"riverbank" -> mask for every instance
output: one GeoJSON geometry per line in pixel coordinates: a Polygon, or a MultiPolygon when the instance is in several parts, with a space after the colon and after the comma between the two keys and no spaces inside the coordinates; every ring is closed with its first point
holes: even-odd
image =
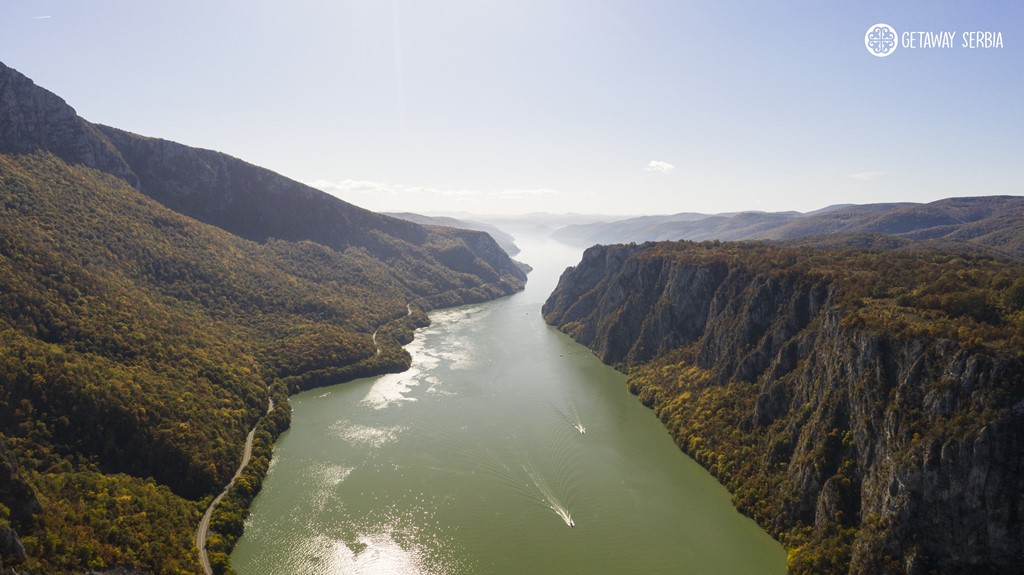
{"type": "Polygon", "coordinates": [[[524,256],[539,261],[525,292],[494,301],[431,312],[431,323],[406,347],[413,361],[408,371],[292,395],[293,423],[274,451],[274,463],[231,560],[240,575],[315,572],[371,572],[468,574],[665,572],[686,562],[707,573],[785,573],[785,552],[778,543],[732,507],[728,493],[693,461],[680,454],[657,420],[628,393],[623,375],[601,364],[589,352],[542,322],[538,309],[561,272],[579,254],[554,244],[524,242],[524,256]]]}
{"type": "MultiPolygon", "coordinates": [[[[203,516],[201,520],[195,536],[195,543],[198,550],[201,566],[206,575],[213,575],[213,570],[206,547],[209,527],[213,512],[221,501],[229,492],[248,465],[252,451],[252,447],[256,432],[259,428],[258,423],[249,433],[244,446],[242,459],[235,473],[223,491],[213,499],[203,516]]],[[[274,402],[272,398],[268,398],[268,406],[266,415],[270,415],[274,409],[274,402]]]]}
{"type": "Polygon", "coordinates": [[[230,555],[244,531],[244,524],[253,501],[259,493],[269,467],[277,438],[289,427],[291,415],[288,397],[305,390],[344,383],[360,378],[407,371],[411,365],[411,357],[403,346],[412,342],[415,329],[428,326],[430,321],[423,307],[475,302],[506,296],[523,289],[523,284],[506,278],[498,282],[417,299],[406,304],[406,313],[377,328],[371,337],[375,350],[374,355],[352,365],[279,379],[269,386],[268,410],[249,434],[243,449],[242,460],[233,478],[207,508],[196,531],[195,544],[200,565],[205,575],[231,575],[235,572],[230,565],[230,555]]]}

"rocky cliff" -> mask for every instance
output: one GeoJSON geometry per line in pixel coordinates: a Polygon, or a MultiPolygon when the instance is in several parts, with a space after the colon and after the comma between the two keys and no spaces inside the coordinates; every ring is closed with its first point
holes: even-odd
{"type": "Polygon", "coordinates": [[[21,477],[16,459],[7,449],[6,445],[0,440],[0,565],[7,567],[21,564],[26,558],[25,550],[15,528],[24,528],[30,525],[41,510],[40,505],[33,490],[21,477]]]}
{"type": "Polygon", "coordinates": [[[0,62],[0,153],[29,153],[40,149],[49,150],[69,164],[80,164],[113,174],[134,184],[139,183],[137,178],[114,147],[102,137],[98,128],[78,116],[74,109],[58,96],[37,86],[28,78],[0,62]]]}
{"type": "Polygon", "coordinates": [[[733,492],[736,505],[780,538],[790,551],[790,571],[796,573],[1017,573],[1024,571],[1024,379],[1021,265],[989,258],[947,257],[923,251],[817,250],[748,245],[676,243],[590,248],[577,267],[567,269],[543,310],[547,320],[592,349],[601,359],[628,371],[630,388],[661,417],[681,448],[703,464],[733,492]]]}

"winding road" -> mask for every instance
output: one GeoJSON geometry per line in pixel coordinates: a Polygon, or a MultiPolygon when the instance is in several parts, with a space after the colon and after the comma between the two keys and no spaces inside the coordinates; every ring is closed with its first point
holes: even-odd
{"type": "MultiPolygon", "coordinates": [[[[381,349],[377,343],[377,335],[379,328],[373,332],[372,337],[372,341],[376,349],[375,358],[381,354],[381,349]]],[[[407,303],[407,316],[410,316],[412,314],[411,303],[407,303]]]]}
{"type": "MultiPolygon", "coordinates": [[[[251,458],[253,440],[258,426],[258,422],[248,434],[244,447],[242,460],[234,475],[222,491],[211,503],[204,514],[196,533],[195,544],[198,550],[203,572],[207,575],[214,575],[206,548],[206,544],[212,513],[221,500],[228,492],[235,481],[239,477],[251,458]]],[[[271,413],[274,408],[273,398],[268,398],[268,405],[267,414],[271,413]]]]}
{"type": "MultiPolygon", "coordinates": [[[[199,556],[203,571],[205,575],[214,575],[206,547],[210,523],[213,511],[230,489],[234,482],[241,474],[251,458],[252,446],[258,423],[248,434],[244,447],[242,460],[234,475],[219,495],[213,499],[203,516],[196,533],[195,544],[199,552],[199,556]]],[[[381,355],[381,349],[377,343],[377,335],[379,328],[372,333],[372,340],[376,350],[375,357],[381,355]]],[[[268,415],[274,410],[274,401],[268,397],[268,406],[267,413],[268,415]]],[[[407,316],[412,314],[411,301],[407,306],[407,316]]]]}

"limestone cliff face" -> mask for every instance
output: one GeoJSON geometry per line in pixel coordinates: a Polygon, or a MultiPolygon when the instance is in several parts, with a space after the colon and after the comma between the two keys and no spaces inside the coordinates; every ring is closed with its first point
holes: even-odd
{"type": "Polygon", "coordinates": [[[733,490],[737,505],[796,551],[795,572],[880,573],[1024,573],[1024,362],[1019,351],[970,346],[948,338],[896,334],[856,321],[838,294],[844,287],[823,275],[777,267],[767,271],[734,258],[706,258],[695,252],[679,257],[657,253],[654,244],[590,248],[577,267],[567,269],[543,310],[546,320],[589,347],[606,362],[630,370],[630,388],[663,419],[681,446],[733,490]],[[798,557],[830,553],[829,546],[841,547],[842,560],[828,566],[798,557]],[[672,370],[686,365],[686,377],[674,378],[672,370]]]}
{"type": "Polygon", "coordinates": [[[31,80],[20,73],[0,63],[0,152],[11,153],[29,153],[39,150],[50,151],[69,164],[79,164],[98,169],[126,180],[134,186],[139,181],[113,146],[101,135],[96,127],[78,116],[74,109],[58,96],[35,85],[31,80]]]}
{"type": "Polygon", "coordinates": [[[498,242],[488,232],[460,229],[455,231],[468,250],[462,267],[456,266],[456,269],[474,270],[482,276],[487,274],[485,268],[489,267],[493,268],[494,282],[503,277],[513,277],[525,282],[527,272],[530,268],[512,260],[498,242]]]}

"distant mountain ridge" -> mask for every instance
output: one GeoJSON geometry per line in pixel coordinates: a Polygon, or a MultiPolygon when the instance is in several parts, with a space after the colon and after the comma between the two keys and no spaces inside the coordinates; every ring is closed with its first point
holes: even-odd
{"type": "Polygon", "coordinates": [[[587,246],[596,244],[641,243],[647,241],[680,240],[702,241],[707,240],[785,240],[812,236],[869,233],[891,235],[915,240],[928,239],[943,239],[967,242],[1018,258],[1024,257],[1024,196],[982,196],[945,199],[925,204],[900,203],[834,206],[806,214],[792,213],[746,212],[719,215],[685,214],[636,218],[608,223],[570,226],[557,230],[551,237],[574,245],[587,246]]]}
{"type": "Polygon", "coordinates": [[[515,244],[515,237],[495,226],[469,219],[461,219],[444,216],[431,216],[408,212],[386,212],[386,215],[424,225],[438,226],[481,231],[488,233],[509,256],[515,256],[520,252],[520,248],[515,244]]]}

